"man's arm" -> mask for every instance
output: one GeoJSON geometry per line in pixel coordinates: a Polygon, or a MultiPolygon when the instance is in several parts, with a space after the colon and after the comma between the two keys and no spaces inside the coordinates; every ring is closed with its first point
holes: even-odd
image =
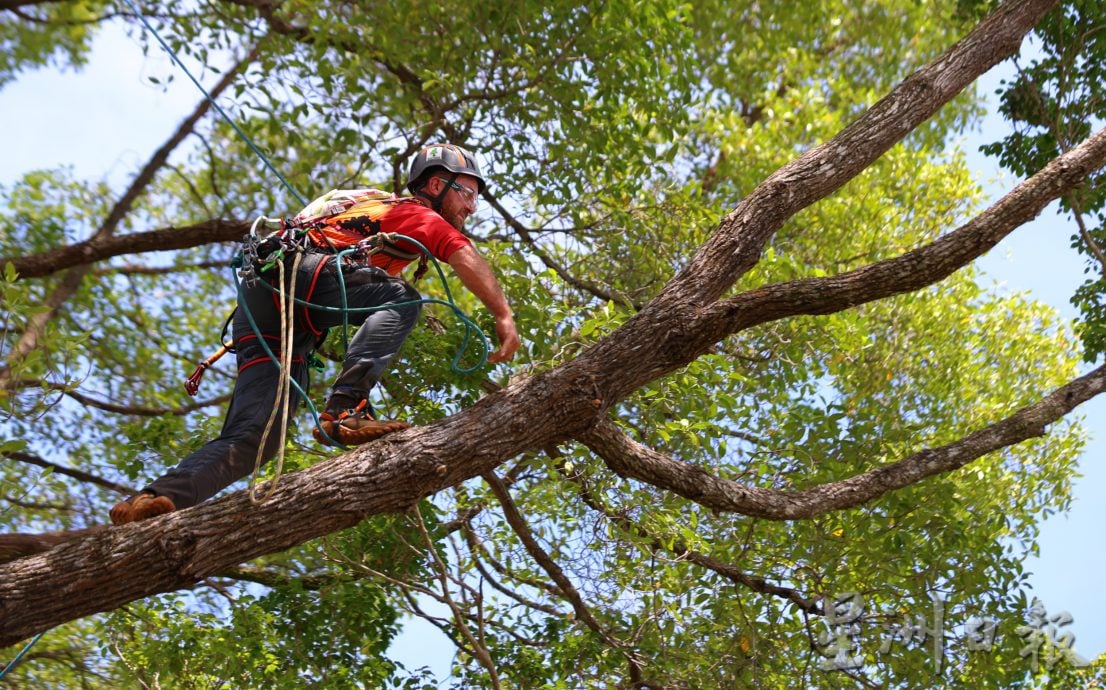
{"type": "Polygon", "coordinates": [[[449,255],[448,262],[466,288],[476,296],[495,317],[495,328],[500,347],[488,357],[489,361],[495,363],[509,360],[521,345],[511,309],[493,271],[481,255],[471,245],[458,249],[449,255]]]}

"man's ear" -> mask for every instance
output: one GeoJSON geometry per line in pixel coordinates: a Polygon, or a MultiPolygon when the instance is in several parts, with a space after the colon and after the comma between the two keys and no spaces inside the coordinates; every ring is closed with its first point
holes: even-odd
{"type": "Polygon", "coordinates": [[[434,197],[440,193],[444,184],[437,176],[431,175],[426,180],[421,189],[422,193],[429,197],[434,197]]]}

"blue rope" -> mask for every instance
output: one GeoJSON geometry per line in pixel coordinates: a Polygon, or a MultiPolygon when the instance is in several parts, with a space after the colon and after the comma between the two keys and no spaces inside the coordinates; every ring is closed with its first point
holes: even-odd
{"type": "Polygon", "coordinates": [[[247,144],[251,149],[297,200],[301,206],[306,205],[306,201],[274,166],[252,140],[227,114],[215,101],[208,92],[193,75],[161,36],[140,12],[131,0],[123,0],[131,9],[145,27],[149,31],[177,65],[200,91],[211,105],[247,144]]]}
{"type": "Polygon", "coordinates": [[[14,668],[21,659],[31,648],[46,632],[41,632],[33,638],[28,643],[16,656],[13,660],[4,667],[0,672],[0,680],[13,668],[14,668]]]}

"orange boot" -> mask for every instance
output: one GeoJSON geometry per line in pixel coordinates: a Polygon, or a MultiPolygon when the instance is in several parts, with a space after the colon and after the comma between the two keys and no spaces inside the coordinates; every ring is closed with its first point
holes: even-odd
{"type": "Polygon", "coordinates": [[[313,432],[315,439],[321,444],[331,446],[340,444],[348,446],[359,445],[393,432],[409,428],[410,424],[397,420],[379,420],[375,419],[366,400],[362,399],[355,408],[335,413],[329,410],[320,415],[319,424],[313,432]]]}
{"type": "Polygon", "coordinates": [[[129,499],[118,503],[110,510],[109,516],[114,526],[147,519],[177,510],[174,504],[167,496],[158,496],[144,491],[129,499]]]}

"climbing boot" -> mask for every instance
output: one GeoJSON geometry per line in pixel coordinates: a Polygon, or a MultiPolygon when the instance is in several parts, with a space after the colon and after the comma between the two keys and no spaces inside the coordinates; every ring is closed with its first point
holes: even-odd
{"type": "Polygon", "coordinates": [[[109,516],[113,525],[120,525],[147,519],[175,511],[176,507],[170,498],[163,496],[158,496],[144,491],[129,499],[118,503],[110,510],[109,516]]]}
{"type": "Polygon", "coordinates": [[[362,399],[355,408],[339,411],[330,409],[320,415],[319,423],[313,433],[316,440],[321,444],[330,446],[337,445],[351,446],[363,444],[387,434],[409,428],[409,423],[396,420],[376,420],[366,400],[362,399]]]}

